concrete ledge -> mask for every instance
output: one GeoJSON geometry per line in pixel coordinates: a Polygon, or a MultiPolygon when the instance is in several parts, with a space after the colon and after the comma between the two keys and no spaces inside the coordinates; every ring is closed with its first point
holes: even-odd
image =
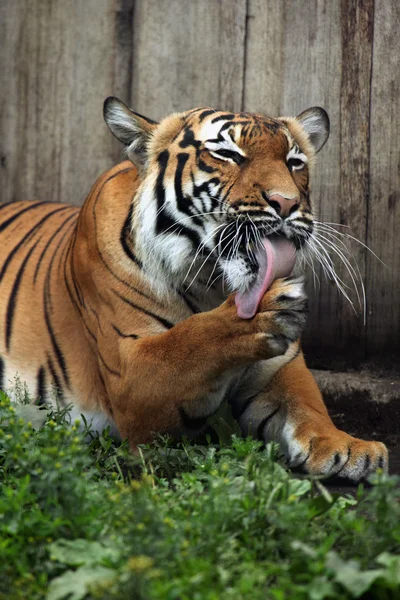
{"type": "Polygon", "coordinates": [[[400,377],[383,375],[365,371],[359,373],[312,370],[314,376],[322,392],[330,414],[336,425],[351,434],[359,437],[384,440],[390,447],[398,445],[400,441],[400,377]]]}

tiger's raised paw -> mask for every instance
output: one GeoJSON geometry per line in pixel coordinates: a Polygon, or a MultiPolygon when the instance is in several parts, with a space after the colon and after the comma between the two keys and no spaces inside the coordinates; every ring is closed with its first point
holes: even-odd
{"type": "Polygon", "coordinates": [[[304,282],[303,278],[287,278],[276,280],[264,296],[260,304],[259,311],[254,318],[255,324],[259,331],[267,331],[270,339],[270,344],[275,344],[282,347],[281,351],[276,354],[284,353],[289,345],[289,344],[300,338],[307,320],[308,310],[308,303],[306,294],[304,288],[304,282]]]}
{"type": "Polygon", "coordinates": [[[289,466],[299,468],[312,475],[336,476],[348,479],[356,482],[368,477],[379,469],[387,473],[388,468],[388,452],[386,446],[380,442],[370,442],[355,438],[339,430],[323,435],[306,436],[298,429],[295,436],[287,443],[287,453],[289,466]]]}

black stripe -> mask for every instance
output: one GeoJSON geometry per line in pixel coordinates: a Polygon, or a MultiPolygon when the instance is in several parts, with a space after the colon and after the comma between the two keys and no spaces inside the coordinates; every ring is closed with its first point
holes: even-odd
{"type": "Polygon", "coordinates": [[[197,161],[197,165],[199,169],[207,173],[212,173],[218,170],[210,165],[207,165],[203,160],[199,158],[197,161]]]}
{"type": "Polygon", "coordinates": [[[132,220],[133,206],[131,202],[127,217],[122,228],[120,236],[120,242],[124,251],[128,258],[137,264],[140,269],[143,266],[141,262],[133,253],[133,252],[129,245],[128,241],[128,237],[131,233],[132,220]]]}
{"type": "MultiPolygon", "coordinates": [[[[11,202],[1,203],[0,201],[0,211],[7,208],[13,208],[14,210],[19,208],[19,205],[24,204],[24,205],[28,202],[26,201],[20,201],[16,202],[11,202]]],[[[31,204],[31,202],[28,203],[31,204]]]]}
{"type": "Polygon", "coordinates": [[[194,224],[204,227],[204,224],[202,219],[193,215],[193,207],[183,195],[182,184],[183,171],[188,159],[189,159],[189,154],[185,153],[179,153],[177,157],[178,164],[175,172],[174,183],[175,192],[178,210],[186,214],[191,216],[194,224]]]}
{"type": "Polygon", "coordinates": [[[76,296],[80,305],[84,308],[85,308],[85,302],[83,294],[79,285],[78,282],[75,272],[73,258],[74,243],[73,241],[72,248],[70,262],[70,273],[76,296]]]}
{"type": "Polygon", "coordinates": [[[191,312],[196,314],[200,312],[191,301],[192,300],[189,300],[188,296],[182,292],[178,290],[177,291],[178,294],[186,304],[191,311],[191,312]]]}
{"type": "Polygon", "coordinates": [[[296,224],[294,223],[299,222],[307,225],[311,227],[313,227],[313,219],[309,219],[305,217],[301,216],[300,216],[293,219],[291,221],[291,225],[296,224]]]}
{"type": "Polygon", "coordinates": [[[264,441],[263,432],[266,425],[278,412],[280,410],[280,406],[277,407],[277,408],[272,411],[272,413],[263,419],[258,426],[257,431],[257,438],[260,440],[264,441]]]}
{"type": "Polygon", "coordinates": [[[54,382],[55,389],[59,398],[62,400],[64,395],[63,392],[63,388],[60,380],[55,370],[52,360],[48,356],[48,367],[54,382]]]}
{"type": "Polygon", "coordinates": [[[224,196],[223,197],[221,202],[224,203],[227,199],[229,195],[231,190],[235,184],[235,182],[233,182],[228,188],[224,196]]]}
{"type": "Polygon", "coordinates": [[[60,239],[56,247],[47,270],[46,279],[45,278],[43,299],[44,307],[44,312],[45,320],[52,344],[58,363],[62,372],[64,380],[70,389],[70,382],[67,370],[64,356],[55,336],[50,317],[51,304],[50,283],[51,272],[54,261],[61,244],[65,238],[67,231],[60,239]]]}
{"type": "Polygon", "coordinates": [[[232,123],[231,121],[227,122],[220,128],[219,135],[220,139],[223,139],[222,132],[229,128],[233,125],[241,125],[246,126],[244,125],[249,125],[249,121],[243,120],[239,121],[236,121],[232,123]]]}
{"type": "Polygon", "coordinates": [[[85,303],[84,296],[77,277],[76,278],[74,261],[75,251],[75,246],[77,238],[78,230],[78,226],[74,233],[72,241],[71,257],[70,264],[71,272],[71,276],[74,286],[78,299],[79,303],[85,308],[85,303]]]}
{"type": "Polygon", "coordinates": [[[28,262],[33,252],[37,246],[41,238],[39,238],[31,248],[22,263],[16,277],[14,281],[13,287],[9,298],[6,316],[6,348],[8,352],[10,349],[12,331],[14,315],[16,307],[18,293],[22,278],[28,262]]]}
{"type": "Polygon", "coordinates": [[[76,228],[77,224],[78,223],[72,223],[73,227],[69,227],[68,229],[68,233],[72,232],[71,233],[70,239],[69,241],[70,243],[66,243],[63,248],[61,252],[60,257],[58,261],[58,268],[57,266],[58,275],[61,279],[65,264],[65,257],[69,250],[74,232],[72,230],[76,228]]]}
{"type": "Polygon", "coordinates": [[[23,214],[29,211],[37,208],[48,203],[45,202],[39,202],[35,204],[33,204],[19,211],[15,214],[10,217],[0,225],[0,234],[5,229],[14,221],[23,214]]]}
{"type": "Polygon", "coordinates": [[[68,257],[70,253],[72,245],[72,239],[67,251],[64,263],[64,280],[66,284],[68,294],[72,303],[75,307],[80,316],[85,327],[88,332],[97,345],[97,339],[94,333],[90,329],[87,324],[83,316],[82,310],[79,305],[76,301],[73,295],[68,281],[67,270],[68,257]]]}
{"type": "Polygon", "coordinates": [[[114,294],[124,302],[133,308],[142,312],[156,320],[169,330],[175,325],[173,323],[135,304],[131,301],[123,296],[119,292],[112,290],[114,294]]]}
{"type": "Polygon", "coordinates": [[[45,370],[43,366],[42,365],[39,369],[37,376],[37,391],[36,396],[38,405],[44,405],[46,400],[46,377],[45,370]]]}
{"type": "Polygon", "coordinates": [[[45,255],[51,243],[56,236],[61,230],[74,216],[78,218],[78,216],[75,212],[68,217],[67,217],[61,225],[57,229],[49,239],[41,253],[37,263],[34,275],[34,283],[36,283],[37,276],[42,262],[45,255]]]}
{"type": "Polygon", "coordinates": [[[3,390],[4,380],[4,370],[5,372],[4,365],[4,361],[0,356],[0,390],[3,390]]]}
{"type": "Polygon", "coordinates": [[[89,310],[94,316],[97,322],[97,324],[101,334],[104,335],[103,329],[102,328],[100,319],[98,314],[96,310],[92,308],[88,303],[87,306],[87,307],[89,310]]]}
{"type": "Polygon", "coordinates": [[[179,144],[180,148],[194,147],[196,150],[197,155],[199,151],[201,146],[201,141],[197,140],[196,139],[194,135],[193,131],[190,126],[187,126],[184,131],[184,135],[183,138],[179,144]]]}
{"type": "Polygon", "coordinates": [[[236,115],[233,113],[225,113],[227,114],[217,116],[213,119],[212,119],[211,123],[215,123],[221,121],[231,120],[235,119],[236,115]]]}
{"type": "Polygon", "coordinates": [[[220,156],[233,160],[237,165],[240,165],[244,163],[246,159],[246,157],[245,157],[236,151],[230,150],[223,148],[218,149],[218,148],[212,151],[214,152],[220,156]]]}
{"type": "Polygon", "coordinates": [[[113,324],[112,325],[113,329],[115,330],[119,337],[124,338],[128,338],[139,339],[139,336],[135,334],[125,334],[120,331],[118,327],[113,324]]]}
{"type": "Polygon", "coordinates": [[[157,160],[159,167],[159,171],[157,177],[156,183],[155,190],[157,201],[157,222],[163,210],[165,203],[165,199],[164,178],[169,159],[169,154],[168,150],[165,150],[158,155],[157,160]]]}
{"type": "Polygon", "coordinates": [[[184,197],[182,187],[182,183],[183,171],[186,164],[189,158],[189,154],[181,152],[177,156],[177,166],[175,170],[174,181],[174,185],[176,198],[177,202],[177,206],[180,211],[185,213],[191,215],[188,204],[184,197]]]}
{"type": "MultiPolygon", "coordinates": [[[[194,181],[194,177],[192,180],[193,184],[193,195],[197,198],[199,198],[201,193],[203,192],[207,194],[208,195],[210,195],[210,186],[213,185],[219,185],[221,182],[219,178],[218,177],[214,177],[199,185],[196,185],[194,181]]],[[[233,182],[232,187],[234,184],[233,182]]]]}
{"type": "Polygon", "coordinates": [[[50,217],[56,213],[69,209],[71,207],[63,207],[55,210],[51,212],[46,214],[41,220],[32,227],[18,243],[8,255],[4,263],[0,272],[0,283],[3,278],[8,267],[12,259],[21,246],[22,246],[31,238],[33,234],[39,230],[42,226],[50,217]]]}
{"type": "Polygon", "coordinates": [[[97,350],[97,353],[102,363],[106,369],[108,371],[112,374],[118,377],[121,377],[121,373],[120,372],[113,369],[107,364],[105,360],[102,356],[99,350],[97,350]]]}
{"type": "Polygon", "coordinates": [[[201,243],[201,240],[197,232],[193,230],[182,224],[175,221],[164,211],[157,215],[156,228],[156,234],[158,235],[166,231],[175,233],[178,235],[182,235],[190,240],[195,250],[198,248],[201,243]]]}
{"type": "Polygon", "coordinates": [[[198,115],[198,119],[200,123],[201,122],[208,116],[215,113],[216,111],[213,109],[207,109],[209,110],[205,110],[198,115]]]}

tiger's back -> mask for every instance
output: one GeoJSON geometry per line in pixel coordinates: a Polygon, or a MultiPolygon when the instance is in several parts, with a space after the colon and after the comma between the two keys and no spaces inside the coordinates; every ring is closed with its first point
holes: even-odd
{"type": "Polygon", "coordinates": [[[31,398],[39,402],[50,401],[55,387],[65,401],[73,401],[76,396],[88,397],[96,393],[94,382],[95,378],[90,376],[95,361],[87,347],[86,337],[78,318],[77,308],[74,304],[74,298],[80,291],[71,266],[71,255],[76,235],[81,209],[61,203],[23,201],[0,206],[0,389],[12,389],[16,375],[26,385],[31,398]]]}
{"type": "Polygon", "coordinates": [[[28,385],[29,392],[35,397],[45,398],[50,381],[58,386],[62,375],[56,365],[57,361],[65,365],[65,359],[57,340],[59,331],[65,326],[58,323],[58,310],[59,298],[62,293],[61,279],[62,277],[61,266],[75,229],[80,209],[62,204],[39,202],[17,202],[2,206],[0,212],[0,234],[1,238],[0,253],[0,336],[1,377],[0,388],[6,389],[13,385],[16,374],[28,385]],[[45,343],[53,341],[53,352],[45,343]],[[54,319],[54,309],[57,313],[57,323],[54,319]]]}

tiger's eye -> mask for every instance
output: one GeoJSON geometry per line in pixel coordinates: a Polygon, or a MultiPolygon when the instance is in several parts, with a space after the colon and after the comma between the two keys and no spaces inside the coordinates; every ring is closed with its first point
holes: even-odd
{"type": "Polygon", "coordinates": [[[304,168],[305,164],[301,159],[295,158],[290,158],[288,161],[288,167],[290,171],[295,170],[299,170],[303,168],[304,168]]]}

